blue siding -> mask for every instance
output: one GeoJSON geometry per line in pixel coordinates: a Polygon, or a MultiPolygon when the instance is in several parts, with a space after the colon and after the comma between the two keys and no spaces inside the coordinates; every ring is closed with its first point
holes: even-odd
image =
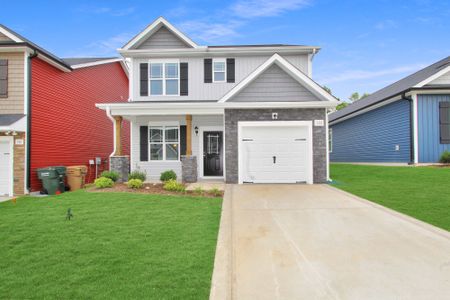
{"type": "Polygon", "coordinates": [[[443,151],[448,150],[450,151],[450,144],[440,144],[439,114],[439,102],[444,101],[450,101],[450,95],[418,95],[418,126],[419,158],[419,162],[427,163],[434,162],[438,162],[440,156],[443,151]]]}
{"type": "Polygon", "coordinates": [[[390,104],[346,120],[331,126],[333,138],[333,148],[330,154],[330,160],[334,162],[410,162],[410,104],[408,100],[400,100],[390,104]],[[399,144],[399,150],[394,149],[399,144]]]}

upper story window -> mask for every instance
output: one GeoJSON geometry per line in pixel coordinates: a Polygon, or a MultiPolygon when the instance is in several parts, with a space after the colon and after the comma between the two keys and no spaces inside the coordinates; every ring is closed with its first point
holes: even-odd
{"type": "Polygon", "coordinates": [[[179,67],[179,62],[150,62],[150,95],[154,96],[163,95],[179,95],[180,76],[179,67]]]}
{"type": "Polygon", "coordinates": [[[4,98],[8,97],[8,60],[6,59],[0,59],[0,98],[4,98]]]}
{"type": "Polygon", "coordinates": [[[213,82],[226,82],[226,63],[225,59],[213,59],[213,82]]]}

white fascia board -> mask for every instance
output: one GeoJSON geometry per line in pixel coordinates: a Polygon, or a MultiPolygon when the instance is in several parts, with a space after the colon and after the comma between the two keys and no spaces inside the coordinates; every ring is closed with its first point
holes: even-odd
{"type": "Polygon", "coordinates": [[[320,86],[310,78],[278,54],[277,53],[273,55],[243,80],[226,94],[219,100],[220,103],[225,102],[232,98],[246,87],[261,74],[274,64],[276,64],[286,72],[297,81],[304,86],[311,92],[320,99],[334,103],[336,107],[336,105],[340,103],[337,99],[327,92],[320,86]]]}
{"type": "Polygon", "coordinates": [[[4,34],[6,36],[15,42],[21,43],[19,42],[24,42],[24,41],[9,31],[4,28],[0,26],[0,33],[4,34]]]}
{"type": "Polygon", "coordinates": [[[118,52],[125,57],[134,57],[138,58],[153,57],[151,58],[161,57],[165,58],[170,57],[198,57],[205,56],[216,57],[231,55],[249,56],[260,55],[272,55],[275,53],[290,55],[288,54],[309,54],[317,52],[318,47],[302,46],[272,47],[240,47],[218,48],[209,48],[200,46],[196,48],[176,49],[138,49],[134,50],[117,49],[118,52]]]}
{"type": "Polygon", "coordinates": [[[62,71],[67,73],[71,72],[71,70],[65,67],[44,55],[38,52],[38,53],[37,57],[49,64],[57,68],[62,71]]]}
{"type": "Polygon", "coordinates": [[[32,49],[26,46],[13,46],[1,47],[1,43],[0,45],[0,52],[23,52],[32,53],[33,51],[32,49]]]}
{"type": "Polygon", "coordinates": [[[200,47],[188,37],[176,28],[161,16],[152,23],[140,33],[127,43],[122,49],[124,50],[128,50],[137,44],[143,39],[147,38],[163,26],[165,26],[172,32],[185,42],[187,44],[194,48],[200,47]]]}
{"type": "Polygon", "coordinates": [[[82,68],[95,66],[99,65],[112,63],[119,62],[123,62],[123,59],[121,58],[115,58],[113,59],[102,60],[98,61],[92,62],[80,64],[72,65],[71,66],[72,69],[77,69],[82,68]]]}
{"type": "Polygon", "coordinates": [[[437,88],[438,89],[420,89],[414,90],[414,89],[411,91],[406,93],[406,96],[410,96],[413,94],[418,94],[416,95],[425,94],[446,94],[450,93],[450,89],[446,88],[441,89],[437,88]]]}
{"type": "Polygon", "coordinates": [[[450,71],[450,65],[441,70],[431,76],[420,82],[414,86],[412,87],[415,88],[419,88],[424,86],[436,79],[440,77],[446,73],[450,71]]]}

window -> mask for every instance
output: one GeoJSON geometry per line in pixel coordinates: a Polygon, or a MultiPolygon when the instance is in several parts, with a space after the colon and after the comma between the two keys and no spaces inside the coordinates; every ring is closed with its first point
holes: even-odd
{"type": "Polygon", "coordinates": [[[328,148],[330,153],[332,152],[333,148],[333,133],[332,128],[329,128],[328,144],[329,148],[328,148]]]}
{"type": "Polygon", "coordinates": [[[447,102],[440,102],[439,105],[439,113],[440,133],[440,143],[443,144],[450,144],[450,101],[445,101],[447,102]]]}
{"type": "Polygon", "coordinates": [[[226,63],[225,59],[214,59],[213,62],[213,82],[226,82],[226,63]]]}
{"type": "Polygon", "coordinates": [[[150,62],[150,95],[156,96],[163,95],[179,95],[179,62],[150,62]]]}
{"type": "Polygon", "coordinates": [[[179,126],[149,126],[149,142],[150,160],[157,160],[161,161],[166,160],[179,160],[179,126]]]}

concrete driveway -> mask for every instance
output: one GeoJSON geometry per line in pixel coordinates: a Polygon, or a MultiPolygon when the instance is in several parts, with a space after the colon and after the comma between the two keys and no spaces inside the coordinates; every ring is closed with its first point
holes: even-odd
{"type": "Polygon", "coordinates": [[[211,293],[211,299],[450,299],[450,237],[449,233],[325,185],[231,185],[226,187],[211,293]]]}

